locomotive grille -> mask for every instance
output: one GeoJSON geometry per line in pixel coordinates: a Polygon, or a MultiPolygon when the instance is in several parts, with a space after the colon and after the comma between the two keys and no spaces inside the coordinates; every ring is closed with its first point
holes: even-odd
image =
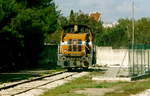
{"type": "Polygon", "coordinates": [[[71,39],[69,40],[68,41],[68,51],[77,52],[77,51],[81,51],[81,47],[82,41],[79,39],[71,39]]]}

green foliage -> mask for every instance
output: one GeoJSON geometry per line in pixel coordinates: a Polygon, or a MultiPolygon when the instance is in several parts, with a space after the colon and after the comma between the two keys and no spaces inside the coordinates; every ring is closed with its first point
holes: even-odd
{"type": "Polygon", "coordinates": [[[17,13],[17,10],[16,5],[17,7],[15,0],[1,0],[0,3],[0,32],[9,31],[10,31],[9,26],[10,28],[9,24],[11,21],[11,19],[15,17],[17,13]]]}
{"type": "Polygon", "coordinates": [[[50,5],[51,7],[52,3],[54,6],[54,3],[52,1],[54,0],[15,0],[18,2],[22,4],[22,5],[27,7],[28,8],[41,8],[48,7],[50,5]]]}
{"type": "Polygon", "coordinates": [[[99,46],[111,46],[115,47],[122,46],[122,47],[126,46],[127,41],[128,43],[127,32],[127,28],[125,23],[123,23],[127,20],[122,21],[124,20],[119,20],[118,22],[119,24],[111,28],[104,28],[101,34],[99,34],[100,36],[98,43],[99,46]]]}
{"type": "Polygon", "coordinates": [[[59,46],[55,45],[45,45],[44,48],[44,52],[43,50],[42,54],[39,55],[43,58],[39,60],[40,64],[39,65],[40,68],[44,67],[48,69],[51,69],[57,67],[56,65],[57,63],[57,49],[58,51],[57,47],[59,46]]]}
{"type": "MultiPolygon", "coordinates": [[[[130,45],[132,41],[132,21],[128,19],[119,19],[118,22],[118,24],[110,28],[103,28],[103,30],[100,35],[99,33],[97,36],[100,38],[96,40],[97,45],[100,46],[112,46],[113,48],[128,47],[129,43],[130,45]]],[[[150,43],[148,38],[150,38],[150,29],[149,25],[150,23],[150,19],[148,18],[142,18],[138,20],[135,20],[135,35],[134,33],[135,39],[135,43],[140,44],[148,44],[150,43]]]]}
{"type": "Polygon", "coordinates": [[[52,33],[56,30],[58,26],[57,21],[58,15],[59,17],[59,12],[57,12],[55,8],[55,3],[54,5],[53,0],[0,0],[0,36],[2,36],[0,44],[3,46],[1,47],[0,48],[4,55],[7,52],[6,58],[2,55],[1,59],[3,60],[8,59],[9,62],[4,62],[0,67],[4,68],[4,66],[12,65],[15,66],[17,65],[21,67],[24,66],[28,67],[29,66],[35,66],[38,64],[38,60],[42,59],[40,54],[44,51],[43,47],[45,38],[47,38],[47,35],[52,33]],[[25,63],[20,63],[20,62],[24,62],[25,63]],[[22,64],[22,66],[19,65],[22,64]]]}
{"type": "Polygon", "coordinates": [[[150,22],[150,18],[142,18],[138,20],[135,22],[135,39],[137,43],[139,43],[150,44],[149,37],[150,39],[150,26],[149,28],[150,22]]]}

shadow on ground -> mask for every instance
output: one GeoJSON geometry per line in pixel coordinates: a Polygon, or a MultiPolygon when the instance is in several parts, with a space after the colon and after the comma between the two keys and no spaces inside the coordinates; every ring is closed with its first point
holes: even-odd
{"type": "Polygon", "coordinates": [[[17,74],[13,73],[15,74],[0,74],[0,83],[4,83],[16,81],[27,79],[33,77],[37,77],[39,75],[31,74],[17,74]]]}
{"type": "Polygon", "coordinates": [[[70,72],[104,72],[108,69],[98,68],[89,68],[87,69],[79,68],[77,69],[72,69],[67,71],[70,72]]]}

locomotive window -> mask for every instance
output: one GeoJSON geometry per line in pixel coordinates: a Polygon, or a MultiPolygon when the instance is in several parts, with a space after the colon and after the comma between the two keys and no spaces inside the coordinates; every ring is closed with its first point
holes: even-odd
{"type": "Polygon", "coordinates": [[[76,44],[77,43],[77,39],[73,39],[73,44],[76,44]]]}
{"type": "Polygon", "coordinates": [[[78,45],[79,43],[78,47],[78,51],[81,51],[81,47],[82,41],[80,40],[78,40],[78,45]]]}
{"type": "Polygon", "coordinates": [[[77,46],[75,45],[73,45],[73,51],[77,51],[77,46]]]}
{"type": "Polygon", "coordinates": [[[71,40],[72,39],[68,40],[68,46],[69,44],[68,48],[68,51],[71,51],[71,40]]]}
{"type": "Polygon", "coordinates": [[[71,40],[72,39],[68,40],[68,44],[70,45],[71,44],[71,40]]]}
{"type": "Polygon", "coordinates": [[[65,28],[65,33],[72,33],[73,32],[73,28],[67,28],[66,30],[65,28]]]}
{"type": "Polygon", "coordinates": [[[80,40],[78,40],[78,44],[81,45],[82,43],[82,41],[80,40]]]}

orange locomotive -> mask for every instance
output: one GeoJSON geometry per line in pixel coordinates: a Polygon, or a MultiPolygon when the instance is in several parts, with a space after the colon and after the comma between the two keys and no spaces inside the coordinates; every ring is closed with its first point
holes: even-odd
{"type": "Polygon", "coordinates": [[[87,68],[92,65],[93,59],[94,50],[93,43],[93,34],[88,26],[84,25],[68,25],[63,28],[61,38],[60,44],[58,48],[58,65],[65,68],[69,69],[76,68],[87,68]]]}

